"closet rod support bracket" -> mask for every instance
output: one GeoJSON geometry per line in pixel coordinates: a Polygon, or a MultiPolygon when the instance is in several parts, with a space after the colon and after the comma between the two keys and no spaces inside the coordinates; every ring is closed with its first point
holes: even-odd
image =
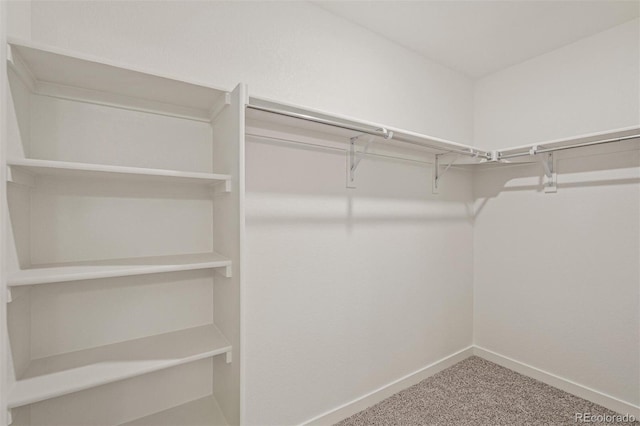
{"type": "MultiPolygon", "coordinates": [[[[446,166],[442,172],[440,169],[441,157],[449,153],[445,153],[443,154],[436,154],[434,157],[434,163],[432,185],[432,194],[439,194],[439,187],[441,180],[443,176],[450,168],[460,158],[460,154],[456,154],[455,158],[448,164],[446,166]]],[[[474,152],[471,153],[474,154],[474,152]]]]}
{"type": "MultiPolygon", "coordinates": [[[[357,151],[356,141],[365,134],[361,134],[350,138],[350,143],[347,158],[347,178],[346,187],[352,189],[356,188],[355,179],[355,174],[358,167],[363,158],[366,156],[371,146],[375,141],[375,136],[371,135],[369,139],[361,152],[357,151]]],[[[393,138],[393,132],[383,128],[377,130],[382,133],[380,135],[386,140],[393,138]]]]}
{"type": "MultiPolygon", "coordinates": [[[[545,193],[557,193],[557,179],[556,164],[555,157],[553,151],[548,153],[543,153],[541,159],[540,157],[540,162],[543,167],[544,173],[544,180],[543,184],[545,193]]],[[[533,146],[528,153],[533,156],[538,155],[539,146],[533,146]]]]}

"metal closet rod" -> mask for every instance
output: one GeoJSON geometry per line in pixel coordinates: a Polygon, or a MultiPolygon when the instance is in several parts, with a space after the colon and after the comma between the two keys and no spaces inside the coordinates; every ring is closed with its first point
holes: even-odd
{"type": "MultiPolygon", "coordinates": [[[[640,134],[636,134],[627,136],[580,143],[569,145],[552,148],[539,148],[534,151],[533,155],[570,149],[592,146],[611,143],[640,138],[640,134]]],[[[500,151],[499,159],[506,159],[519,157],[528,156],[532,155],[531,150],[525,152],[509,154],[504,154],[500,151]]]]}
{"type": "MultiPolygon", "coordinates": [[[[300,141],[302,140],[290,139],[279,137],[262,135],[255,133],[246,133],[246,135],[255,138],[283,142],[293,144],[299,144],[316,148],[342,152],[348,152],[348,149],[315,143],[300,141]]],[[[366,152],[366,156],[402,161],[431,165],[434,163],[429,161],[418,160],[411,158],[396,156],[385,154],[366,152]]]]}
{"type": "Polygon", "coordinates": [[[331,126],[347,130],[355,131],[361,133],[377,136],[423,147],[447,152],[456,153],[473,157],[490,158],[490,154],[485,151],[477,150],[472,148],[466,149],[456,147],[446,148],[432,145],[396,136],[385,128],[372,129],[353,125],[348,125],[338,122],[309,115],[254,105],[247,103],[247,108],[279,115],[331,126]]]}

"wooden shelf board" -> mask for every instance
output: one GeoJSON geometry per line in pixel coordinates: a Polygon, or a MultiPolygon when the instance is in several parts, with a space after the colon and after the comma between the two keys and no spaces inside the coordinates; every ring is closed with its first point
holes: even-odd
{"type": "Polygon", "coordinates": [[[63,354],[32,360],[22,378],[17,381],[9,392],[8,403],[9,408],[21,406],[149,373],[226,353],[231,351],[231,345],[214,324],[187,329],[63,354]]]}
{"type": "Polygon", "coordinates": [[[96,261],[89,261],[43,265],[38,265],[13,273],[9,273],[7,279],[8,286],[13,287],[62,282],[149,274],[226,267],[232,266],[231,260],[217,253],[210,253],[119,259],[96,261]]]}
{"type": "Polygon", "coordinates": [[[499,152],[506,154],[523,151],[528,152],[532,147],[537,146],[541,148],[559,148],[572,145],[606,139],[613,139],[626,137],[640,134],[640,126],[629,126],[631,127],[620,128],[580,135],[559,139],[545,141],[512,147],[500,149],[499,152]]]}
{"type": "Polygon", "coordinates": [[[193,401],[150,415],[119,425],[122,426],[174,426],[178,425],[185,426],[225,426],[228,424],[217,402],[213,396],[209,396],[193,401]]]}
{"type": "Polygon", "coordinates": [[[10,63],[25,79],[30,80],[31,89],[38,93],[51,94],[52,90],[55,96],[84,99],[100,103],[129,105],[135,108],[154,110],[209,121],[211,117],[211,112],[219,104],[223,102],[227,91],[209,85],[137,69],[100,58],[24,40],[9,38],[9,51],[10,63]]]}
{"type": "Polygon", "coordinates": [[[94,164],[35,159],[10,159],[6,162],[10,168],[35,175],[64,176],[80,178],[114,178],[137,179],[150,181],[202,184],[215,184],[231,180],[231,175],[196,172],[189,172],[169,170],[94,164]]]}
{"type": "MultiPolygon", "coordinates": [[[[348,126],[367,127],[372,129],[379,128],[384,128],[392,132],[394,136],[388,140],[384,140],[380,137],[377,138],[386,145],[390,145],[398,147],[408,147],[427,152],[439,153],[454,149],[461,150],[480,149],[468,145],[432,136],[422,134],[389,126],[378,124],[341,115],[329,113],[309,108],[273,100],[252,96],[249,103],[253,105],[276,109],[314,117],[340,123],[348,126]]],[[[304,133],[313,132],[343,138],[346,142],[349,138],[359,135],[357,131],[343,129],[290,117],[278,115],[267,112],[248,109],[246,115],[248,122],[267,123],[277,126],[282,126],[292,129],[299,129],[304,133]]],[[[475,163],[481,160],[471,158],[463,160],[475,163]]]]}

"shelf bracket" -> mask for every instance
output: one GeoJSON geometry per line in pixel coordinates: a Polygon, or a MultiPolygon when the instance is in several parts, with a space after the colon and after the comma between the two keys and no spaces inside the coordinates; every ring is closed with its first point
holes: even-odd
{"type": "Polygon", "coordinates": [[[224,180],[224,181],[213,185],[213,191],[214,195],[219,194],[232,192],[232,185],[231,180],[224,180]]]}
{"type": "Polygon", "coordinates": [[[7,303],[10,303],[16,300],[20,297],[27,293],[29,289],[30,288],[21,286],[19,287],[8,287],[7,290],[7,303]]]}
{"type": "MultiPolygon", "coordinates": [[[[369,149],[375,140],[375,136],[371,135],[361,153],[357,151],[356,143],[363,134],[350,138],[350,144],[347,157],[347,180],[346,187],[352,189],[356,188],[355,181],[355,174],[358,167],[363,158],[365,157],[369,150],[369,149]]],[[[386,129],[382,128],[377,130],[379,130],[385,140],[391,139],[394,133],[386,129]]]]}
{"type": "Polygon", "coordinates": [[[433,172],[433,178],[432,183],[433,181],[432,190],[433,194],[439,194],[439,186],[441,182],[441,179],[444,175],[456,161],[460,158],[460,154],[456,154],[455,158],[441,171],[440,170],[441,157],[449,153],[445,153],[443,154],[436,154],[435,156],[433,172]]]}
{"type": "Polygon", "coordinates": [[[212,107],[209,112],[210,120],[213,124],[217,117],[222,111],[226,106],[231,104],[231,95],[229,92],[225,92],[223,97],[217,100],[212,107]]]}
{"type": "Polygon", "coordinates": [[[226,278],[232,278],[232,265],[228,265],[221,268],[216,268],[216,271],[221,275],[226,278]]]}
{"type": "Polygon", "coordinates": [[[225,362],[228,364],[232,363],[232,351],[229,351],[225,353],[225,362]]]}
{"type": "Polygon", "coordinates": [[[13,415],[12,410],[13,409],[9,408],[7,410],[7,425],[11,425],[13,422],[13,415]]]}
{"type": "MultiPolygon", "coordinates": [[[[544,172],[545,176],[544,183],[544,193],[557,193],[557,180],[556,165],[555,158],[553,152],[549,153],[543,154],[539,161],[543,167],[544,172]]],[[[539,146],[533,146],[529,152],[532,156],[536,155],[539,148],[539,146]]]]}
{"type": "Polygon", "coordinates": [[[7,166],[7,181],[18,185],[22,185],[27,187],[32,188],[36,186],[36,179],[34,175],[30,173],[20,170],[11,166],[7,166]]]}
{"type": "Polygon", "coordinates": [[[9,43],[7,46],[7,63],[14,71],[20,79],[31,92],[36,92],[38,82],[29,68],[24,62],[22,58],[14,49],[9,43]]]}

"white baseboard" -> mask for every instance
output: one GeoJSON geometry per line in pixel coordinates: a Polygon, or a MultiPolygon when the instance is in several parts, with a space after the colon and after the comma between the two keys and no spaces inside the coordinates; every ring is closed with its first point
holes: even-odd
{"type": "Polygon", "coordinates": [[[473,348],[473,354],[499,365],[557,388],[607,408],[621,414],[626,414],[633,415],[636,419],[640,419],[640,407],[624,401],[561,377],[505,356],[499,354],[476,345],[473,348]]]}
{"type": "Polygon", "coordinates": [[[470,346],[424,367],[416,371],[383,386],[371,392],[333,409],[317,416],[302,423],[304,425],[332,425],[377,403],[459,362],[473,355],[473,347],[470,346]]]}
{"type": "Polygon", "coordinates": [[[381,401],[471,356],[475,355],[499,365],[557,388],[622,414],[633,415],[636,419],[640,419],[640,407],[545,371],[481,347],[475,345],[461,350],[362,396],[317,416],[302,423],[302,425],[332,425],[381,401]]]}

